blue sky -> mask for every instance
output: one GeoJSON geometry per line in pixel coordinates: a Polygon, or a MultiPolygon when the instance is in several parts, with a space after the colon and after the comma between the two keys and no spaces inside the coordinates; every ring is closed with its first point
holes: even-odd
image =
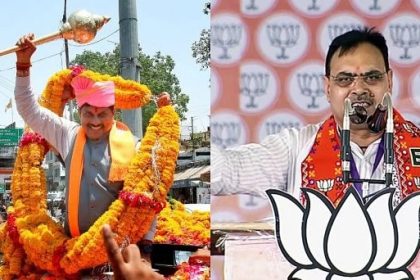
{"type": "MultiPolygon", "coordinates": [[[[202,71],[192,56],[191,46],[193,42],[198,40],[202,29],[209,27],[210,21],[209,16],[202,13],[206,0],[185,0],[181,1],[161,0],[138,0],[136,4],[138,21],[139,43],[146,54],[152,55],[159,51],[165,55],[170,55],[176,63],[175,72],[180,81],[182,91],[190,96],[190,101],[188,107],[187,120],[181,124],[184,128],[182,134],[189,133],[186,129],[190,124],[190,117],[194,116],[194,131],[204,131],[209,124],[210,104],[209,70],[202,71]]],[[[56,32],[60,28],[64,5],[64,0],[44,0],[32,1],[14,0],[3,3],[0,15],[0,49],[5,49],[14,45],[19,37],[27,33],[31,32],[40,37],[56,32]]],[[[82,46],[70,41],[69,51],[71,60],[78,54],[85,50],[98,51],[102,53],[112,50],[115,46],[114,42],[119,42],[119,33],[114,31],[119,29],[118,1],[90,0],[67,0],[67,17],[76,10],[84,9],[92,13],[111,17],[111,21],[102,28],[90,44],[82,46]]],[[[31,80],[34,91],[39,94],[43,89],[48,78],[55,72],[65,67],[64,45],[62,39],[39,46],[32,59],[31,80]]],[[[15,66],[15,53],[0,57],[0,127],[11,123],[12,117],[11,110],[5,111],[5,106],[13,95],[15,76],[15,69],[9,69],[15,66]]],[[[23,127],[23,122],[14,108],[13,117],[19,126],[23,127]]]]}

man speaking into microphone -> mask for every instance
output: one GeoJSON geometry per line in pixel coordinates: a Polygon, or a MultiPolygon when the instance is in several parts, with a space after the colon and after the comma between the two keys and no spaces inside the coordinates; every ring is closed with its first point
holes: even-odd
{"type": "Polygon", "coordinates": [[[362,30],[353,30],[336,37],[329,47],[325,63],[324,89],[332,112],[331,116],[321,123],[308,125],[300,129],[288,128],[267,137],[259,144],[249,144],[224,150],[212,145],[212,194],[223,195],[244,193],[265,196],[265,190],[275,188],[287,191],[296,197],[301,198],[301,187],[319,190],[335,205],[341,200],[346,190],[353,185],[361,197],[366,198],[386,187],[395,187],[393,203],[395,207],[404,197],[418,189],[420,174],[420,129],[410,122],[404,119],[398,111],[392,108],[388,94],[392,92],[393,74],[388,62],[388,47],[382,34],[372,29],[366,28],[362,30]],[[343,132],[344,110],[346,101],[350,108],[348,126],[343,132]],[[343,135],[348,139],[346,148],[342,142],[343,135]],[[347,174],[347,179],[343,181],[343,166],[347,174]]]}

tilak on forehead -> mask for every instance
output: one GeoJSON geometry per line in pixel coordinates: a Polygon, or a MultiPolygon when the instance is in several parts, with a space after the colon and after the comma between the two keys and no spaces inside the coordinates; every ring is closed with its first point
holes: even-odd
{"type": "MultiPolygon", "coordinates": [[[[96,107],[109,107],[115,105],[115,84],[111,81],[96,82],[88,78],[82,76],[78,76],[72,79],[71,84],[73,88],[77,104],[80,109],[84,104],[87,104],[96,107]]],[[[96,113],[98,108],[94,108],[96,113]]]]}

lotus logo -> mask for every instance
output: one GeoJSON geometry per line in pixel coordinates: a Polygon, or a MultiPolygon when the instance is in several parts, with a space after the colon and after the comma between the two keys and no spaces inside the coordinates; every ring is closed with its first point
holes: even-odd
{"type": "Polygon", "coordinates": [[[420,177],[414,177],[414,181],[416,186],[418,187],[416,188],[420,188],[420,177]]]}
{"type": "Polygon", "coordinates": [[[317,184],[318,189],[323,192],[326,192],[332,189],[335,180],[333,179],[330,179],[326,180],[320,180],[316,182],[317,184]]]}
{"type": "Polygon", "coordinates": [[[278,190],[267,190],[276,219],[276,235],[279,247],[288,261],[297,268],[289,275],[288,279],[312,280],[316,279],[329,280],[347,279],[370,280],[391,280],[414,279],[407,267],[414,259],[419,249],[419,222],[420,192],[414,193],[405,199],[394,210],[391,203],[394,190],[389,188],[377,194],[367,203],[363,204],[361,199],[353,188],[350,188],[335,209],[328,199],[319,192],[311,189],[302,189],[307,201],[305,208],[299,202],[290,195],[278,190]]]}

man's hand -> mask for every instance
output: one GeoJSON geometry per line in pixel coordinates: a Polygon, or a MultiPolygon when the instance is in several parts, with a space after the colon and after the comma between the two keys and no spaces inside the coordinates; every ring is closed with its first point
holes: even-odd
{"type": "Polygon", "coordinates": [[[23,48],[17,51],[16,50],[17,59],[17,63],[26,64],[30,64],[32,54],[35,52],[36,48],[35,44],[31,41],[35,38],[33,33],[29,33],[29,34],[23,36],[17,41],[16,45],[23,48]]]}
{"type": "Polygon", "coordinates": [[[109,259],[113,268],[114,276],[114,280],[162,280],[165,278],[163,276],[155,272],[147,262],[141,258],[140,252],[137,246],[133,244],[131,244],[127,247],[121,250],[116,242],[113,237],[113,234],[109,225],[104,225],[103,229],[103,233],[104,241],[108,256],[109,259]]]}
{"type": "Polygon", "coordinates": [[[164,106],[170,105],[171,103],[171,99],[170,95],[166,92],[161,92],[157,98],[157,106],[160,108],[164,106]]]}

